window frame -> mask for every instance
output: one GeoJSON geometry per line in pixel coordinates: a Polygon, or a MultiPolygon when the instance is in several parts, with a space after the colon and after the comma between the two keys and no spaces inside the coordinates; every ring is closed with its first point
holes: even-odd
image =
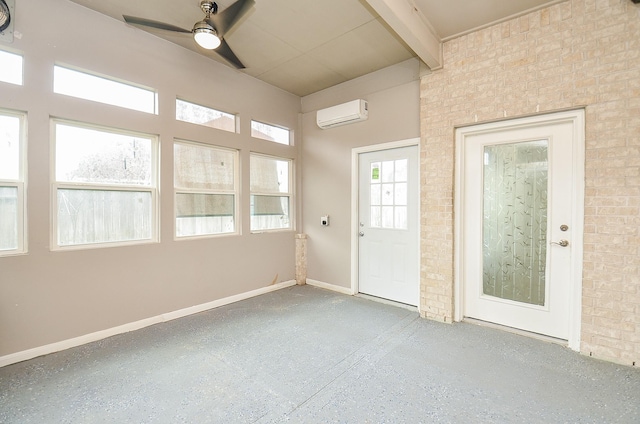
{"type": "Polygon", "coordinates": [[[173,161],[173,173],[172,177],[173,183],[173,196],[174,204],[173,223],[174,229],[173,234],[176,241],[233,236],[241,234],[240,192],[239,175],[240,154],[239,150],[205,143],[175,138],[172,145],[174,154],[173,161]],[[195,147],[232,152],[234,156],[234,172],[233,176],[234,190],[229,190],[207,189],[176,187],[175,180],[176,165],[175,164],[175,148],[176,144],[196,146],[195,147]],[[178,217],[177,202],[177,198],[178,194],[194,194],[217,195],[215,194],[227,195],[232,194],[234,197],[234,212],[233,216],[234,224],[234,231],[221,233],[211,233],[191,235],[178,236],[177,231],[177,221],[178,217]]]}
{"type": "Polygon", "coordinates": [[[280,125],[271,124],[260,120],[252,119],[250,123],[251,137],[255,139],[263,140],[284,146],[293,146],[293,130],[287,127],[280,125]],[[254,123],[265,126],[287,131],[288,135],[287,143],[282,143],[278,141],[269,139],[265,137],[261,137],[254,135],[254,130],[253,125],[254,123]]]}
{"type": "Polygon", "coordinates": [[[26,112],[0,108],[0,115],[14,117],[19,119],[19,136],[18,142],[19,146],[18,169],[18,178],[14,180],[10,179],[0,180],[0,186],[5,187],[15,187],[17,190],[16,214],[17,220],[17,245],[15,249],[0,250],[0,257],[7,256],[22,255],[28,253],[27,201],[26,195],[27,175],[27,160],[26,156],[27,150],[27,114],[26,112]]]}
{"type": "Polygon", "coordinates": [[[152,115],[159,115],[159,104],[158,91],[153,88],[107,75],[68,65],[59,63],[55,63],[53,67],[53,76],[52,91],[56,94],[79,99],[105,105],[121,108],[132,111],[144,113],[152,115]],[[115,84],[128,87],[139,90],[145,91],[153,95],[153,105],[144,109],[125,105],[120,103],[116,103],[100,100],[96,100],[92,98],[56,90],[56,69],[78,73],[93,78],[115,84]]]}
{"type": "Polygon", "coordinates": [[[251,157],[258,157],[270,159],[278,161],[284,161],[288,163],[288,192],[256,192],[251,189],[251,181],[249,181],[249,196],[288,197],[289,201],[289,226],[285,228],[277,228],[253,229],[251,222],[252,217],[254,216],[252,210],[249,211],[250,227],[250,233],[255,234],[271,232],[276,232],[295,231],[295,189],[294,185],[295,181],[294,174],[294,159],[278,156],[255,152],[250,152],[249,159],[249,165],[251,168],[251,157]]]}
{"type": "Polygon", "coordinates": [[[50,247],[52,251],[60,251],[79,250],[114,247],[160,243],[160,236],[159,208],[160,204],[159,194],[160,190],[160,172],[159,168],[160,144],[158,135],[100,125],[60,118],[51,117],[50,122],[51,151],[50,158],[51,203],[50,247]],[[56,127],[59,124],[91,130],[149,139],[151,143],[151,182],[149,186],[125,184],[119,185],[100,183],[80,183],[58,182],[56,175],[56,154],[57,134],[56,127]],[[114,241],[60,245],[58,238],[58,190],[80,190],[106,192],[110,191],[147,193],[151,193],[151,237],[147,239],[114,241]]]}

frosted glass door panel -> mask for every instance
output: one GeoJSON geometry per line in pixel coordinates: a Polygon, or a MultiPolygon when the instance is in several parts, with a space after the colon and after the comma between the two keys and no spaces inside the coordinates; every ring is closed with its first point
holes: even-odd
{"type": "Polygon", "coordinates": [[[476,125],[456,130],[459,198],[457,206],[458,230],[456,240],[460,240],[456,257],[460,267],[458,283],[463,294],[458,317],[467,317],[568,341],[573,348],[579,347],[579,327],[580,319],[582,246],[584,175],[583,161],[584,145],[584,111],[569,111],[476,125]]]}
{"type": "Polygon", "coordinates": [[[536,141],[484,146],[483,183],[484,187],[483,208],[483,294],[503,299],[537,305],[545,305],[545,289],[547,230],[548,158],[548,141],[536,141]]]}

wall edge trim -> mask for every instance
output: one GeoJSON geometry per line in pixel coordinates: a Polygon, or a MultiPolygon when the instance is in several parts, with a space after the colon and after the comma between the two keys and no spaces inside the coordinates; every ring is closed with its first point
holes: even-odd
{"type": "Polygon", "coordinates": [[[254,290],[200,304],[136,321],[61,341],[21,351],[3,356],[0,356],[0,368],[9,365],[79,346],[104,339],[113,336],[141,329],[152,325],[169,321],[220,307],[271,292],[296,285],[296,280],[290,280],[254,290]]]}
{"type": "Polygon", "coordinates": [[[308,285],[333,291],[347,295],[351,295],[351,296],[355,294],[351,288],[339,286],[337,285],[324,282],[307,278],[306,281],[307,285],[308,285]]]}

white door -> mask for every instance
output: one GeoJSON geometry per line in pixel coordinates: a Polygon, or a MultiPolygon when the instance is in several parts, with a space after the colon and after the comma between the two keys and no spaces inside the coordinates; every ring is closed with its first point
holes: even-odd
{"type": "Polygon", "coordinates": [[[419,190],[418,146],[411,146],[359,154],[359,181],[358,274],[358,292],[411,305],[417,306],[419,298],[419,190]]]}
{"type": "Polygon", "coordinates": [[[575,260],[572,255],[581,255],[582,223],[576,217],[581,216],[580,189],[581,164],[575,159],[578,128],[572,119],[556,119],[551,115],[546,120],[534,119],[511,124],[486,125],[459,130],[457,141],[462,157],[460,161],[463,204],[461,223],[463,306],[465,316],[566,340],[569,340],[571,319],[577,277],[572,270],[575,260]]]}

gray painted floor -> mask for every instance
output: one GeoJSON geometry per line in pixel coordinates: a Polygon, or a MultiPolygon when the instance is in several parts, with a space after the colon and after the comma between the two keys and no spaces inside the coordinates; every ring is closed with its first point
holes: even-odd
{"type": "Polygon", "coordinates": [[[594,360],[560,346],[472,324],[443,324],[420,319],[415,311],[306,286],[293,287],[220,308],[0,369],[0,423],[451,423],[640,423],[640,370],[594,360]]]}

